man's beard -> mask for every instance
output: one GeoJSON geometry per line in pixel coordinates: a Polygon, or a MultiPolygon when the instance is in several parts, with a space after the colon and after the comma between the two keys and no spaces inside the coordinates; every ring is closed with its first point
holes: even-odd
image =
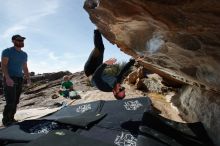
{"type": "Polygon", "coordinates": [[[19,48],[23,48],[24,47],[24,43],[15,43],[15,46],[19,48]]]}

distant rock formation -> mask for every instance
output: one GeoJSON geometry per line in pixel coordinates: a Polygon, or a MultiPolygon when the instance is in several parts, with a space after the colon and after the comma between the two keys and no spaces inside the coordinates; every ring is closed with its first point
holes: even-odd
{"type": "MultiPolygon", "coordinates": [[[[34,83],[35,82],[42,81],[40,82],[45,83],[56,80],[61,78],[65,75],[71,75],[71,72],[67,71],[62,71],[58,72],[50,73],[46,73],[35,75],[34,71],[33,73],[32,71],[30,74],[31,81],[34,83]]],[[[0,95],[4,94],[3,93],[3,89],[2,84],[3,79],[1,67],[0,68],[0,95]]],[[[24,83],[25,85],[25,80],[24,83]]]]}
{"type": "Polygon", "coordinates": [[[69,75],[72,73],[68,71],[59,71],[61,72],[51,73],[45,73],[37,75],[31,76],[31,80],[32,82],[36,82],[41,80],[50,81],[56,80],[64,76],[65,75],[69,75]]]}

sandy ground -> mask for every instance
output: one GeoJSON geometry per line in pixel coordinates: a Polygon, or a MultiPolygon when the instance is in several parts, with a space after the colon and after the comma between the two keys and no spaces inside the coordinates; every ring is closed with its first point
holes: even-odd
{"type": "MultiPolygon", "coordinates": [[[[147,94],[135,89],[134,90],[134,86],[126,85],[125,83],[124,87],[126,88],[126,95],[125,99],[141,97],[148,96],[152,101],[152,102],[155,112],[159,113],[162,116],[171,120],[180,122],[184,122],[180,116],[179,117],[179,113],[176,107],[171,104],[170,99],[174,94],[172,92],[165,96],[166,95],[163,95],[155,93],[149,93],[147,94]]],[[[81,99],[76,101],[72,103],[74,104],[72,105],[77,104],[88,102],[99,100],[116,100],[111,92],[102,92],[98,90],[94,90],[92,91],[88,91],[84,93],[81,93],[81,99]]]]}
{"type": "MultiPolygon", "coordinates": [[[[155,93],[144,93],[138,90],[134,89],[134,86],[132,86],[125,84],[126,91],[126,95],[125,99],[141,97],[147,96],[152,100],[153,108],[154,110],[162,116],[171,120],[180,122],[184,122],[179,115],[178,111],[170,102],[170,98],[175,94],[170,92],[167,96],[155,93]]],[[[61,104],[65,100],[65,104],[72,105],[94,101],[99,100],[116,100],[111,92],[104,92],[97,90],[92,90],[90,91],[82,92],[80,93],[81,99],[73,100],[68,99],[70,100],[64,99],[62,96],[55,100],[60,100],[61,104]]],[[[15,118],[19,121],[34,119],[44,116],[47,114],[54,112],[60,109],[60,107],[56,108],[41,107],[37,108],[27,109],[22,109],[18,110],[15,116],[15,118]]],[[[1,121],[2,117],[2,113],[0,113],[0,125],[2,125],[1,121]]]]}

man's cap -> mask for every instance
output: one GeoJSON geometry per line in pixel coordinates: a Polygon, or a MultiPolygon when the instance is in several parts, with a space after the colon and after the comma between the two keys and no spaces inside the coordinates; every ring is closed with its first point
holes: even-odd
{"type": "Polygon", "coordinates": [[[17,35],[13,35],[12,37],[12,40],[17,40],[18,39],[23,40],[27,38],[20,36],[22,35],[15,34],[17,35]]]}

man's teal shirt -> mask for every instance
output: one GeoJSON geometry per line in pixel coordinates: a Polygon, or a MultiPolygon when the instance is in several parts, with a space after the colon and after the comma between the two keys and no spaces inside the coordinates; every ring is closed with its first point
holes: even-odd
{"type": "Polygon", "coordinates": [[[14,48],[16,47],[10,47],[12,48],[8,48],[2,51],[2,58],[5,57],[7,57],[9,59],[8,64],[8,72],[9,76],[14,77],[23,77],[22,67],[27,61],[27,57],[28,59],[27,53],[21,50],[22,51],[18,51],[14,48]]]}

